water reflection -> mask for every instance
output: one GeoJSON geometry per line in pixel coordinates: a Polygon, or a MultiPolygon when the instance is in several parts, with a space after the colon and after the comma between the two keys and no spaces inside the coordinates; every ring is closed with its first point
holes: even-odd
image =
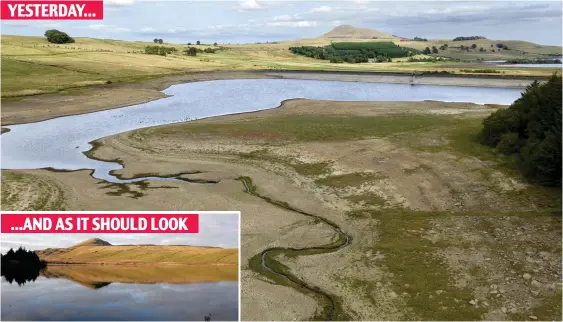
{"type": "Polygon", "coordinates": [[[1,319],[6,320],[198,320],[203,321],[208,317],[212,320],[238,320],[238,266],[110,266],[94,265],[72,265],[70,266],[50,266],[43,270],[36,276],[31,275],[25,277],[3,274],[2,287],[2,304],[1,319]]]}
{"type": "Polygon", "coordinates": [[[15,281],[18,286],[22,286],[27,283],[36,281],[40,274],[40,269],[36,267],[24,268],[19,266],[2,265],[1,276],[3,276],[8,283],[11,284],[15,281]]]}
{"type": "Polygon", "coordinates": [[[521,91],[516,89],[422,85],[346,82],[282,79],[260,79],[258,80],[225,80],[201,82],[174,85],[164,91],[170,97],[133,106],[90,113],[57,118],[42,122],[7,126],[11,131],[1,135],[2,147],[1,151],[2,169],[32,169],[48,167],[71,170],[84,169],[95,169],[94,177],[111,181],[116,181],[108,172],[123,167],[117,163],[89,159],[82,153],[92,148],[88,142],[107,136],[140,128],[203,118],[213,116],[262,110],[278,106],[284,99],[303,98],[322,100],[357,101],[418,101],[429,100],[502,104],[510,104],[520,96],[521,91]]]}

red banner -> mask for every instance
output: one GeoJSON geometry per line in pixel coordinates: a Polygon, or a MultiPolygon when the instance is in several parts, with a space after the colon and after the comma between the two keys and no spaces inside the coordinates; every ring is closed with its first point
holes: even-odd
{"type": "Polygon", "coordinates": [[[56,1],[51,0],[43,1],[27,1],[21,0],[17,1],[7,0],[1,0],[1,19],[4,20],[103,20],[103,1],[96,0],[88,1],[74,1],[70,0],[66,1],[62,0],[56,1]]]}
{"type": "Polygon", "coordinates": [[[177,213],[137,213],[120,214],[102,213],[98,214],[88,213],[89,214],[68,212],[62,213],[51,213],[47,214],[30,212],[28,213],[9,214],[1,213],[1,232],[6,233],[199,233],[199,214],[177,213]]]}

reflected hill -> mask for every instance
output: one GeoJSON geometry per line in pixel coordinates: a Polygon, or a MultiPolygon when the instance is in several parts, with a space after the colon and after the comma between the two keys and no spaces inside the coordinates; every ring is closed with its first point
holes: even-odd
{"type": "Polygon", "coordinates": [[[215,265],[145,265],[141,266],[111,265],[51,265],[41,271],[41,276],[48,278],[62,278],[73,281],[91,289],[98,289],[113,283],[139,283],[144,284],[165,283],[178,284],[199,283],[229,281],[238,281],[238,266],[230,265],[219,266],[215,265]]]}

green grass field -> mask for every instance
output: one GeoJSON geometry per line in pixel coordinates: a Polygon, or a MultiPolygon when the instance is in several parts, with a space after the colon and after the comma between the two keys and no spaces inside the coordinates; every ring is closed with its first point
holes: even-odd
{"type": "MultiPolygon", "coordinates": [[[[400,60],[390,63],[336,64],[292,54],[287,48],[302,45],[321,46],[330,44],[330,40],[321,38],[268,44],[224,45],[226,49],[214,53],[200,53],[195,57],[189,57],[182,54],[186,46],[175,44],[163,44],[179,49],[176,53],[166,56],[150,55],[144,54],[144,48],[153,42],[131,42],[116,40],[77,38],[75,43],[59,45],[48,43],[44,37],[32,37],[3,35],[1,39],[2,51],[1,57],[2,85],[2,97],[13,97],[56,92],[70,88],[77,88],[99,84],[142,81],[149,78],[200,71],[269,70],[314,70],[380,72],[440,71],[445,70],[459,74],[460,69],[450,62],[445,68],[435,63],[410,63],[400,60]]],[[[457,52],[450,41],[450,52],[444,52],[455,58],[474,59],[479,57],[488,59],[511,58],[529,58],[544,54],[562,52],[560,47],[539,46],[524,42],[503,42],[514,50],[497,53],[478,53],[457,52]]],[[[519,68],[506,68],[501,71],[506,75],[529,75],[548,76],[554,72],[549,69],[535,70],[519,68]]],[[[440,41],[419,42],[395,40],[398,46],[422,49],[427,46],[440,45],[440,41]]],[[[466,42],[454,42],[458,45],[466,42]]],[[[197,46],[203,49],[208,46],[197,46]]]]}

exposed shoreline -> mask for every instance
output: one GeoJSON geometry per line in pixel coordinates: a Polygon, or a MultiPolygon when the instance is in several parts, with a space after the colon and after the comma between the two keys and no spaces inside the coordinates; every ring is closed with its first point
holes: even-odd
{"type": "MultiPolygon", "coordinates": [[[[168,76],[136,84],[118,84],[94,86],[81,90],[78,95],[66,94],[45,94],[20,98],[19,100],[5,100],[2,104],[2,110],[1,121],[3,126],[38,122],[65,116],[83,114],[140,104],[167,97],[161,91],[173,85],[192,82],[216,80],[243,79],[301,79],[383,83],[410,84],[412,80],[412,73],[396,73],[299,71],[270,72],[266,71],[248,71],[246,72],[212,72],[194,73],[178,76],[168,76]]],[[[524,88],[534,80],[543,81],[546,77],[493,75],[483,75],[428,74],[415,76],[414,85],[433,85],[511,88],[524,88]]]]}

